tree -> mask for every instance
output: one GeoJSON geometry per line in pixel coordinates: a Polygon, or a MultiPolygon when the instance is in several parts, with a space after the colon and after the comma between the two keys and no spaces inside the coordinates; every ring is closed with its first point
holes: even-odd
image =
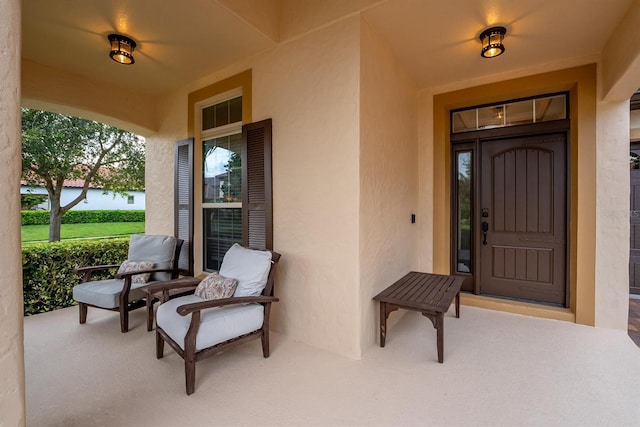
{"type": "Polygon", "coordinates": [[[27,194],[21,194],[21,210],[29,210],[38,205],[46,201],[48,196],[41,194],[33,194],[29,193],[27,194]]]}
{"type": "Polygon", "coordinates": [[[85,199],[90,186],[102,188],[104,192],[112,191],[117,194],[126,195],[127,190],[144,190],[144,170],[145,162],[144,143],[139,137],[129,132],[101,123],[55,113],[23,108],[22,113],[22,178],[30,185],[43,185],[48,192],[51,207],[49,241],[60,241],[60,226],[62,216],[70,209],[85,199]],[[83,179],[84,183],[80,194],[65,206],[61,206],[61,196],[64,180],[83,179]]]}

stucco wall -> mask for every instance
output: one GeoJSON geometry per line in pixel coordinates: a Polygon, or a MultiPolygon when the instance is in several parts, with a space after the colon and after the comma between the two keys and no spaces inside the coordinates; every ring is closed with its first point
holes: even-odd
{"type": "Polygon", "coordinates": [[[352,357],[359,357],[358,266],[358,221],[359,173],[358,169],[359,113],[359,19],[354,17],[282,45],[256,61],[253,67],[253,121],[272,117],[273,123],[274,248],[283,254],[276,291],[281,300],[275,309],[274,324],[276,329],[298,340],[352,357]]]}
{"type": "Polygon", "coordinates": [[[23,331],[23,303],[21,283],[22,275],[20,232],[20,160],[21,156],[20,95],[20,0],[0,0],[0,69],[0,154],[0,180],[3,184],[0,194],[0,216],[4,224],[0,229],[0,240],[3,244],[0,259],[0,269],[3,278],[0,284],[0,313],[2,324],[0,331],[0,426],[25,426],[25,397],[23,331]]]}
{"type": "Polygon", "coordinates": [[[597,195],[596,216],[596,228],[595,321],[596,326],[627,330],[629,295],[629,271],[628,267],[629,245],[629,194],[630,180],[628,163],[629,153],[629,102],[609,102],[599,102],[597,106],[598,118],[596,156],[597,161],[596,174],[597,195]]]}
{"type": "Polygon", "coordinates": [[[629,171],[627,167],[630,138],[635,141],[640,136],[636,124],[632,124],[630,119],[628,99],[640,86],[640,33],[638,29],[640,22],[640,1],[632,3],[625,16],[607,42],[599,66],[599,100],[598,106],[597,176],[596,259],[596,310],[595,325],[620,329],[627,329],[628,298],[629,214],[629,171]]]}
{"type": "Polygon", "coordinates": [[[640,33],[638,29],[640,22],[640,2],[633,1],[622,20],[611,35],[602,53],[600,77],[601,87],[600,93],[602,100],[618,102],[627,100],[640,86],[640,33]]]}
{"type": "Polygon", "coordinates": [[[166,95],[158,104],[157,111],[160,125],[157,133],[145,137],[146,148],[145,181],[145,220],[145,232],[149,234],[159,234],[174,235],[173,213],[174,207],[174,178],[175,142],[187,137],[187,89],[166,95]]]}
{"type": "Polygon", "coordinates": [[[419,92],[419,125],[418,148],[418,218],[418,239],[416,252],[417,262],[416,267],[418,271],[433,272],[433,246],[434,224],[434,176],[433,172],[434,156],[433,94],[426,89],[419,92]]]}
{"type": "Polygon", "coordinates": [[[118,91],[100,82],[95,82],[75,74],[42,65],[22,59],[22,88],[23,106],[38,109],[76,116],[109,124],[128,131],[144,136],[156,130],[157,126],[155,107],[157,99],[151,96],[139,94],[129,91],[118,91]]]}
{"type": "MultiPolygon", "coordinates": [[[[173,143],[192,132],[187,128],[188,94],[248,69],[252,69],[252,120],[256,121],[273,118],[274,249],[283,255],[277,278],[276,293],[280,300],[272,313],[272,328],[309,344],[352,357],[359,357],[358,264],[358,215],[359,173],[358,169],[359,113],[359,17],[353,17],[321,30],[282,44],[273,50],[233,65],[164,98],[158,111],[161,127],[158,133],[147,137],[147,232],[172,232],[173,223],[167,214],[167,206],[173,206],[173,143]]],[[[202,253],[196,243],[196,274],[202,253]]],[[[201,233],[201,225],[195,220],[195,234],[201,233]]]]}
{"type": "Polygon", "coordinates": [[[423,220],[418,213],[418,90],[403,68],[398,64],[390,50],[364,20],[361,35],[360,102],[361,106],[360,125],[360,293],[361,305],[361,345],[363,351],[375,343],[378,336],[378,304],[371,300],[374,296],[403,275],[415,268],[416,249],[418,237],[417,223],[411,224],[411,214],[416,214],[418,222],[423,220]]]}

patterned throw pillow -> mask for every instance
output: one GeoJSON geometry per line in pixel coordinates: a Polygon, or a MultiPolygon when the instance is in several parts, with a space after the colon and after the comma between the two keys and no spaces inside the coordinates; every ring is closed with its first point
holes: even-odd
{"type": "MultiPolygon", "coordinates": [[[[156,265],[150,261],[133,261],[125,260],[120,266],[117,273],[126,273],[153,269],[156,265]]],[[[150,280],[151,273],[143,273],[145,274],[132,275],[132,283],[146,283],[150,280]]]]}
{"type": "Polygon", "coordinates": [[[200,282],[196,288],[195,295],[207,300],[219,299],[232,297],[238,284],[238,280],[231,278],[227,278],[220,276],[217,272],[213,272],[200,282]]]}

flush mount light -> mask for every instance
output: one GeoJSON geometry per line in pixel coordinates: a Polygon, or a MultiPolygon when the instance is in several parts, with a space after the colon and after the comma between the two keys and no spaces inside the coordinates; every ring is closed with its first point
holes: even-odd
{"type": "Polygon", "coordinates": [[[506,32],[506,28],[501,26],[497,26],[486,29],[482,32],[479,37],[482,44],[481,56],[485,58],[492,58],[501,55],[505,50],[503,42],[506,32]]]}
{"type": "Polygon", "coordinates": [[[133,55],[133,52],[136,46],[135,41],[125,36],[116,34],[107,35],[111,45],[109,56],[117,63],[129,65],[135,62],[133,55]]]}

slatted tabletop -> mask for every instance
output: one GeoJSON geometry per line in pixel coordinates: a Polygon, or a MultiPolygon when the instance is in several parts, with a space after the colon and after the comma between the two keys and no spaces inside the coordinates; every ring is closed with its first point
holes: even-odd
{"type": "Polygon", "coordinates": [[[455,296],[459,293],[463,281],[462,277],[415,272],[410,272],[394,283],[376,296],[375,295],[374,300],[398,305],[404,308],[412,308],[420,311],[425,310],[437,312],[446,312],[450,306],[455,296]]]}
{"type": "Polygon", "coordinates": [[[444,317],[455,298],[456,317],[459,317],[460,301],[460,291],[463,281],[463,277],[416,272],[410,272],[392,284],[373,298],[380,303],[380,346],[384,348],[387,334],[387,318],[391,312],[401,308],[420,312],[431,320],[437,331],[438,362],[443,364],[444,346],[444,317]]]}

